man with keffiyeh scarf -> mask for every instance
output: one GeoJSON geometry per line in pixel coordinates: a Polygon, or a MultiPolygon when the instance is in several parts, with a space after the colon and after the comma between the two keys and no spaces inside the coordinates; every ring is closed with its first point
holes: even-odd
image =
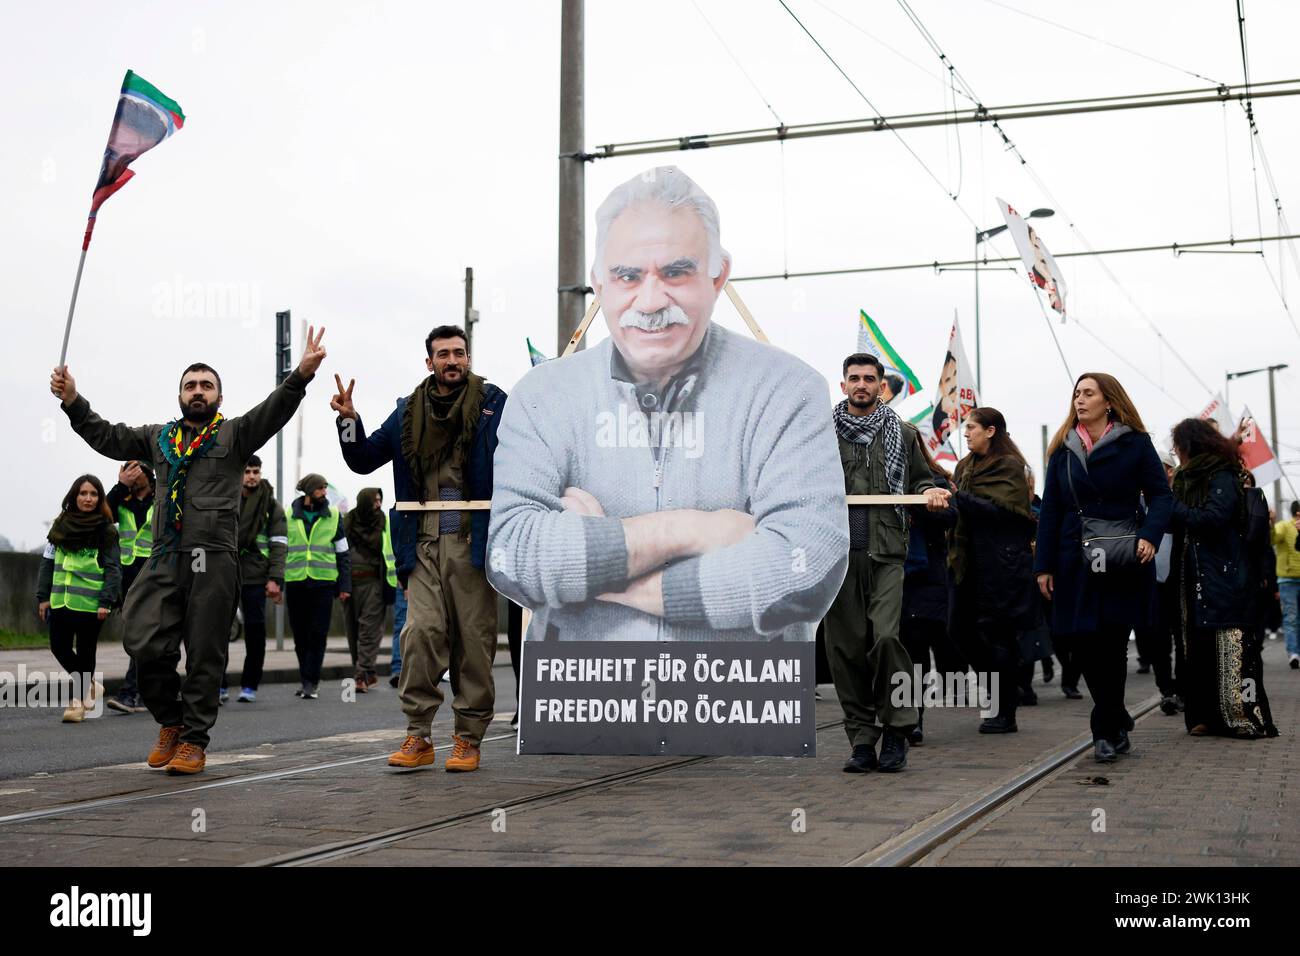
{"type": "MultiPolygon", "coordinates": [[[[899,637],[908,531],[907,514],[902,506],[849,506],[850,559],[847,577],[824,621],[827,654],[853,752],[843,769],[847,772],[898,771],[906,765],[907,735],[917,723],[918,712],[915,706],[895,706],[891,699],[896,674],[912,675],[913,665],[899,637]],[[879,759],[875,744],[883,737],[879,759]]],[[[919,444],[919,432],[879,399],[885,370],[877,357],[860,352],[845,359],[841,387],[846,398],[835,407],[833,415],[845,478],[845,494],[926,494],[938,505],[947,501],[947,493],[936,487],[919,444]]]]}

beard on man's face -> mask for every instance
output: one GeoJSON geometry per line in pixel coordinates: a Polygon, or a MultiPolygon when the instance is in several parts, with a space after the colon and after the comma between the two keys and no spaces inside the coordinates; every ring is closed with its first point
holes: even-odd
{"type": "Polygon", "coordinates": [[[466,383],[468,370],[466,366],[458,364],[448,364],[440,369],[435,366],[434,375],[436,384],[445,388],[454,388],[466,383]]]}
{"type": "Polygon", "coordinates": [[[206,424],[214,418],[218,410],[218,404],[209,404],[205,398],[196,396],[187,401],[183,398],[179,401],[182,417],[188,421],[200,424],[206,424]]]}

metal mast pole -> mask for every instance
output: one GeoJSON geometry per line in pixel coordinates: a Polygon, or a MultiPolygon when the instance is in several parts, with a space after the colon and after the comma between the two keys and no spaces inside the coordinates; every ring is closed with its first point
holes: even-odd
{"type": "Polygon", "coordinates": [[[560,87],[558,252],[558,297],[556,355],[561,354],[584,317],[586,301],[584,217],[585,213],[584,98],[584,0],[562,0],[560,87]]]}

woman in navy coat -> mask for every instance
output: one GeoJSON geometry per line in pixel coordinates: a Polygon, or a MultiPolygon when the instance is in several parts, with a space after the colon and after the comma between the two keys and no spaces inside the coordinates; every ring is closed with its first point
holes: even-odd
{"type": "Polygon", "coordinates": [[[1094,706],[1090,719],[1097,761],[1108,762],[1131,749],[1128,733],[1134,724],[1124,705],[1129,631],[1154,622],[1156,591],[1154,556],[1171,517],[1173,500],[1160,459],[1129,396],[1113,375],[1089,372],[1076,381],[1069,414],[1051,442],[1038,529],[1034,570],[1042,593],[1051,603],[1053,633],[1071,635],[1094,706]],[[1081,516],[1117,520],[1136,517],[1138,524],[1136,551],[1139,564],[1125,571],[1083,559],[1081,516]]]}

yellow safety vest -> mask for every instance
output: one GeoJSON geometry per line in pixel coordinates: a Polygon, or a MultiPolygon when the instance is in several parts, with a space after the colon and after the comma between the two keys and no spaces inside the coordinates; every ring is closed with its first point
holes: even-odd
{"type": "Polygon", "coordinates": [[[287,519],[288,533],[285,574],[285,582],[303,581],[307,579],[332,582],[338,580],[338,571],[333,540],[337,531],[339,517],[336,509],[330,508],[328,512],[313,521],[308,535],[304,519],[291,516],[287,519]]]}
{"type": "Polygon", "coordinates": [[[118,528],[120,549],[120,561],[124,567],[132,564],[136,558],[135,547],[135,542],[137,535],[137,529],[134,515],[127,507],[119,505],[118,510],[118,528]]]}
{"type": "Polygon", "coordinates": [[[392,547],[388,517],[385,513],[384,520],[384,526],[382,534],[382,549],[386,572],[386,580],[389,586],[394,588],[398,587],[395,558],[392,547]]]}
{"type": "Polygon", "coordinates": [[[98,549],[93,548],[70,553],[59,547],[55,548],[53,583],[50,603],[52,608],[95,613],[99,608],[99,597],[104,585],[104,574],[99,562],[98,549]]]}
{"type": "MultiPolygon", "coordinates": [[[[134,541],[133,558],[148,558],[151,554],[153,541],[152,526],[154,508],[151,503],[143,526],[137,530],[134,541]]],[[[123,544],[123,556],[126,552],[126,548],[123,544]]],[[[125,561],[125,556],[122,563],[131,563],[125,561]]]]}

